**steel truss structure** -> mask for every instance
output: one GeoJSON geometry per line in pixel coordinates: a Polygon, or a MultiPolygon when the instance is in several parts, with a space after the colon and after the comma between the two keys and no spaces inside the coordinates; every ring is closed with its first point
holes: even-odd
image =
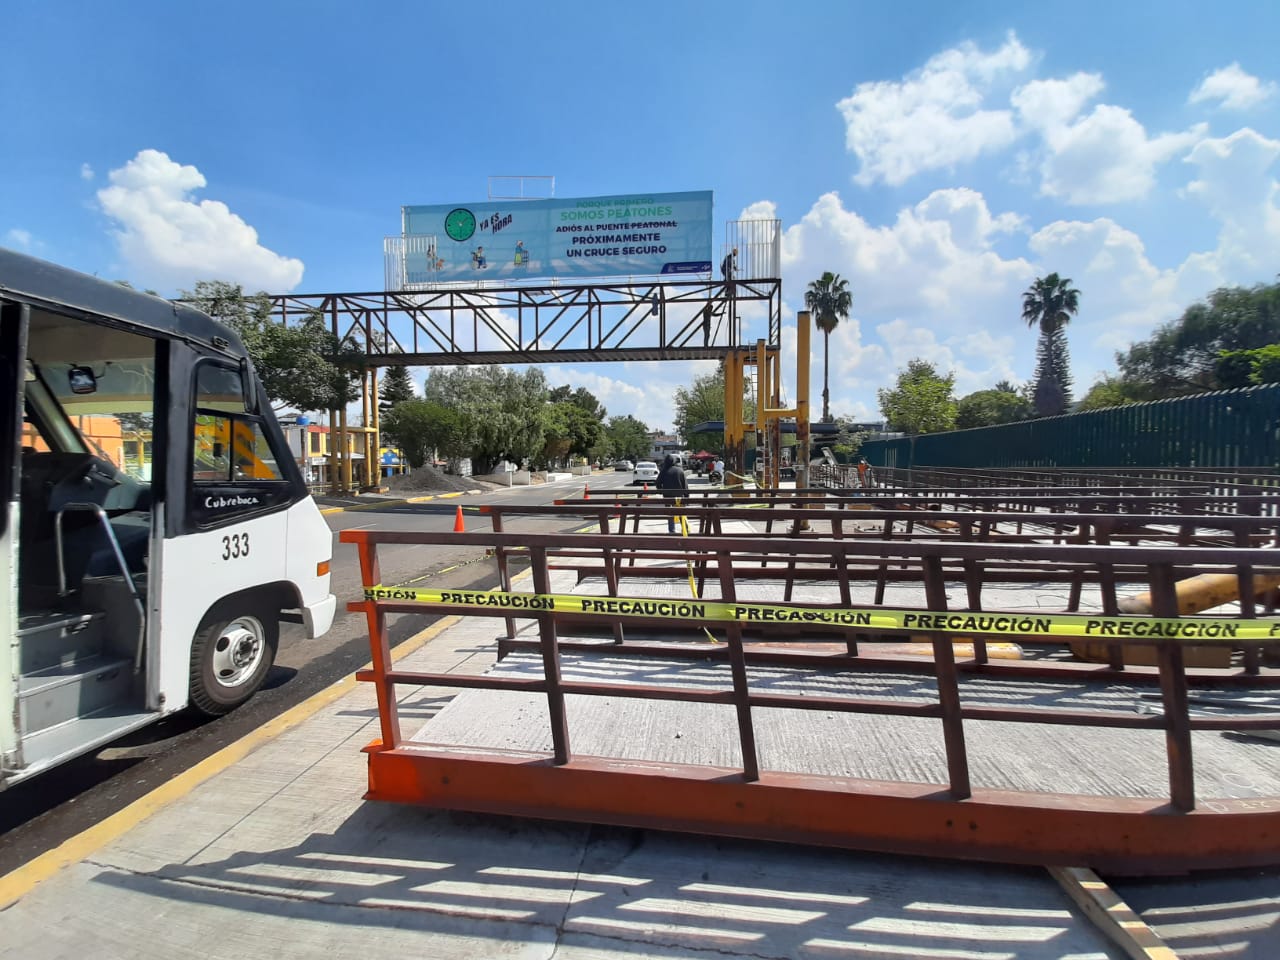
{"type": "Polygon", "coordinates": [[[781,341],[781,279],[718,281],[706,279],[629,281],[592,284],[560,284],[549,280],[540,285],[493,287],[443,287],[419,291],[272,295],[273,316],[281,323],[319,314],[337,337],[364,347],[371,367],[486,364],[721,359],[729,349],[741,346],[743,315],[767,319],[767,346],[778,347],[781,341]]]}

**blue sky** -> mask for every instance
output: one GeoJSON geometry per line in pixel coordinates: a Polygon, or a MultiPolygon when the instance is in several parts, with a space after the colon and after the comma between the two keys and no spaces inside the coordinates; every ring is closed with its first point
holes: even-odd
{"type": "MultiPolygon", "coordinates": [[[[368,291],[382,287],[382,237],[398,232],[400,205],[483,200],[489,174],[554,174],[557,197],[713,189],[717,237],[728,219],[774,216],[782,220],[786,371],[795,370],[790,323],[808,282],[829,269],[849,279],[854,313],[830,338],[832,412],[867,420],[877,417],[876,391],[917,355],[956,372],[959,394],[1033,376],[1035,336],[1020,321],[1020,294],[1035,277],[1057,270],[1082,290],[1080,313],[1068,329],[1077,397],[1113,363],[1112,355],[1220,284],[1271,282],[1280,271],[1280,72],[1274,54],[1280,14],[1278,3],[648,3],[459,4],[421,3],[49,3],[8,5],[0,82],[5,118],[0,163],[0,245],[169,294],[214,276],[274,292],[368,291]]],[[[707,367],[678,363],[549,367],[548,379],[591,388],[614,414],[633,413],[654,427],[671,426],[671,390],[707,367]]],[[[821,404],[821,340],[815,342],[812,399],[821,404]]]]}

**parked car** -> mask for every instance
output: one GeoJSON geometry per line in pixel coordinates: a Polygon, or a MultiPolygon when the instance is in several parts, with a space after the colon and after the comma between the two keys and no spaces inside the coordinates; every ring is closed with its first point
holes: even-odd
{"type": "Polygon", "coordinates": [[[614,466],[614,470],[618,472],[629,472],[633,470],[634,466],[631,461],[625,460],[620,460],[615,462],[614,466]]]}
{"type": "Polygon", "coordinates": [[[635,466],[633,476],[633,483],[656,483],[659,471],[655,462],[651,461],[640,461],[635,466]]]}

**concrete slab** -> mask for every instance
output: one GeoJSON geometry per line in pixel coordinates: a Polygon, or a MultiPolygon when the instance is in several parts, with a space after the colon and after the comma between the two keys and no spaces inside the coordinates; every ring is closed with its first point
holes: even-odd
{"type": "MultiPolygon", "coordinates": [[[[96,851],[45,881],[0,915],[0,955],[18,957],[165,960],[186,956],[291,960],[318,956],[473,958],[824,958],[908,957],[944,960],[1097,960],[1120,957],[1043,871],[436,811],[366,802],[363,746],[379,734],[373,692],[363,684],[96,851]]],[[[738,747],[723,706],[670,723],[643,701],[624,701],[598,716],[573,699],[571,713],[574,742],[604,750],[639,741],[668,756],[732,759],[738,747]]],[[[878,752],[901,777],[926,779],[941,771],[941,740],[933,720],[880,729],[872,718],[811,714],[818,727],[811,745],[834,770],[874,777],[878,752]]],[[[404,690],[400,700],[405,729],[435,740],[457,732],[532,743],[545,727],[543,698],[496,692],[494,710],[469,715],[454,689],[404,690]]],[[[1044,757],[1016,731],[975,752],[975,777],[995,786],[1049,771],[1069,777],[1072,764],[1111,750],[1128,757],[1126,747],[1089,738],[1063,744],[1068,759],[1044,757]],[[1013,745],[1036,755],[1011,771],[1006,758],[1013,745]]],[[[1196,900],[1175,882],[1147,903],[1148,914],[1164,909],[1170,926],[1208,916],[1197,905],[1221,903],[1240,921],[1221,931],[1223,944],[1244,943],[1232,957],[1271,957],[1253,949],[1275,914],[1268,892],[1196,900]]],[[[479,673],[492,668],[499,620],[467,619],[397,663],[408,670],[479,673]]],[[[565,656],[567,671],[617,683],[628,675],[695,686],[724,684],[719,667],[565,656]]],[[[863,684],[881,697],[927,698],[931,684],[916,677],[825,678],[771,668],[752,671],[753,682],[791,690],[807,684],[863,684]]],[[[1124,702],[1133,692],[972,684],[965,696],[1097,703],[1124,702]]],[[[770,764],[794,763],[795,711],[761,711],[781,715],[761,724],[761,748],[770,764]]],[[[1231,756],[1253,778],[1273,775],[1273,744],[1231,756]]],[[[1130,762],[1126,783],[1155,784],[1164,771],[1130,762]]],[[[529,670],[528,659],[513,655],[501,670],[529,670]]],[[[568,573],[552,587],[570,589],[568,573]]]]}
{"type": "MultiPolygon", "coordinates": [[[[974,787],[1104,796],[1168,798],[1169,783],[1163,731],[1051,726],[1042,724],[969,721],[964,725],[974,787]]],[[[762,770],[945,785],[947,769],[940,720],[791,709],[757,709],[752,712],[762,770]]],[[[741,765],[734,708],[730,705],[574,696],[566,697],[571,748],[576,756],[597,756],[734,767],[741,765]]],[[[467,690],[418,731],[406,724],[405,733],[418,742],[551,752],[546,698],[538,694],[467,690]]],[[[1193,734],[1197,794],[1204,799],[1274,796],[1280,792],[1280,745],[1227,733],[1200,731],[1193,734]]],[[[963,676],[960,685],[964,704],[1130,711],[1158,706],[1147,689],[1080,683],[1010,680],[963,676]]],[[[807,668],[752,666],[748,670],[750,688],[757,692],[820,696],[856,696],[905,702],[936,703],[934,679],[911,674],[840,674],[807,668]]],[[[730,665],[610,654],[564,653],[561,659],[565,679],[617,684],[640,683],[709,690],[731,689],[730,665]]],[[[534,653],[511,653],[492,673],[515,677],[542,677],[541,659],[534,653]]],[[[1256,700],[1256,691],[1236,694],[1256,700]]]]}
{"type": "Polygon", "coordinates": [[[1141,881],[1125,880],[1113,882],[1114,888],[1180,958],[1280,958],[1280,869],[1233,872],[1229,874],[1206,874],[1174,879],[1141,881]]]}
{"type": "MultiPolygon", "coordinates": [[[[969,720],[964,726],[974,787],[1101,796],[1169,798],[1169,779],[1163,731],[969,720]]],[[[946,785],[946,763],[940,720],[785,709],[756,709],[753,716],[762,770],[946,785]]],[[[726,705],[570,696],[567,703],[571,748],[575,754],[735,767],[741,765],[734,708],[726,705]]],[[[405,735],[421,742],[551,752],[545,696],[468,689],[419,731],[406,721],[405,735]]],[[[1159,692],[1151,686],[960,676],[961,699],[967,705],[1018,706],[1149,714],[1160,710],[1159,692]]],[[[1192,735],[1197,795],[1204,800],[1280,795],[1280,745],[1232,733],[1197,731],[1192,735]]],[[[755,665],[748,669],[750,687],[756,692],[862,697],[936,704],[936,681],[916,674],[824,672],[816,669],[755,665]]],[[[599,654],[562,653],[562,668],[567,679],[622,684],[651,684],[724,691],[732,688],[729,664],[626,655],[609,649],[606,641],[599,654]]],[[[983,595],[987,610],[1064,611],[1068,589],[1060,584],[1032,584],[988,586],[983,595]]],[[[640,561],[652,567],[671,567],[672,578],[624,582],[622,594],[687,600],[692,594],[683,562],[640,561]]],[[[1280,696],[1265,691],[1226,689],[1213,692],[1214,700],[1241,702],[1239,708],[1193,707],[1207,714],[1254,713],[1260,705],[1280,710],[1280,696]]],[[[607,596],[608,584],[595,576],[579,582],[569,571],[552,571],[552,592],[607,596]]],[[[492,670],[499,675],[539,679],[543,674],[539,654],[514,652],[492,670]]],[[[838,584],[825,579],[796,582],[792,598],[798,602],[838,603],[838,584]]],[[[737,583],[739,601],[776,603],[783,594],[783,580],[753,580],[737,583]]],[[[885,606],[923,606],[923,584],[898,584],[886,589],[885,606]]],[[[1084,590],[1080,612],[1101,611],[1097,590],[1084,590]]],[[[854,586],[853,603],[872,605],[874,587],[854,586]]],[[[536,620],[516,620],[519,637],[537,639],[536,620]]],[[[955,609],[965,609],[967,599],[961,586],[950,591],[955,609]]],[[[719,583],[708,579],[704,598],[720,599],[719,583]]],[[[659,533],[662,521],[644,521],[642,529],[659,533]]],[[[574,639],[572,625],[560,629],[561,639],[574,639]]],[[[517,589],[532,590],[527,579],[517,589]]]]}
{"type": "MultiPolygon", "coordinates": [[[[571,824],[453,813],[364,802],[366,743],[378,734],[373,694],[363,685],[138,825],[113,843],[43,882],[0,916],[0,954],[13,957],[172,960],[175,956],[309,958],[324,954],[375,960],[406,957],[473,958],[788,957],[1067,958],[1098,960],[1123,956],[1082,918],[1048,876],[1040,871],[880,856],[571,824]]],[[[492,623],[465,621],[403,661],[407,669],[481,671],[493,660],[475,652],[492,643],[492,623]]],[[[404,715],[430,723],[452,691],[422,690],[402,697],[404,715]]]]}

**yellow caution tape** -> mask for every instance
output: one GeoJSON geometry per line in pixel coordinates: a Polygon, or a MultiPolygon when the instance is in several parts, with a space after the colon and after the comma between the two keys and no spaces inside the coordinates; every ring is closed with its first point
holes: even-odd
{"type": "Polygon", "coordinates": [[[988,612],[934,612],[899,609],[819,607],[699,600],[520,593],[501,591],[442,590],[379,586],[364,589],[364,599],[422,603],[459,608],[539,612],[769,624],[816,625],[857,628],[867,631],[973,633],[998,636],[1121,639],[1172,639],[1201,643],[1207,641],[1259,641],[1280,639],[1280,618],[1263,619],[1116,617],[1063,614],[1054,615],[988,612]]]}
{"type": "MultiPolygon", "coordinates": [[[[695,599],[699,598],[692,558],[686,558],[686,564],[691,596],[695,599]]],[[[684,514],[678,517],[682,537],[687,539],[689,535],[688,519],[684,514]]],[[[719,643],[718,639],[707,628],[703,627],[703,632],[712,643],[719,643]]],[[[677,507],[681,506],[678,498],[675,502],[677,507]]]]}

